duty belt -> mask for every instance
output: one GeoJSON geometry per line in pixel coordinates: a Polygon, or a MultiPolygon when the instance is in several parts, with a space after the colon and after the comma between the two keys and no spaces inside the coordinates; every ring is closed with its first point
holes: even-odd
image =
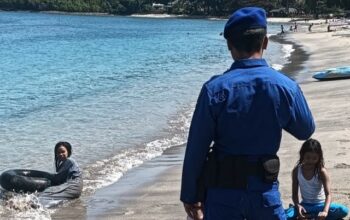
{"type": "Polygon", "coordinates": [[[262,156],[256,160],[252,161],[248,160],[248,156],[242,155],[234,155],[225,156],[219,159],[214,150],[208,154],[207,160],[202,170],[202,174],[199,180],[199,188],[204,189],[209,187],[230,188],[243,189],[247,188],[247,182],[248,176],[257,176],[267,183],[271,183],[277,180],[280,165],[278,157],[275,155],[270,155],[262,156]]]}

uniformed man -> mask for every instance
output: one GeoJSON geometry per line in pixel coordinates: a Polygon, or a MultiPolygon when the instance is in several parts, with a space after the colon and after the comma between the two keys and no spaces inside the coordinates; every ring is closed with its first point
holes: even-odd
{"type": "Polygon", "coordinates": [[[250,7],[237,10],[231,16],[224,27],[224,36],[227,41],[228,48],[234,61],[230,69],[221,75],[215,76],[203,85],[197,103],[193,116],[188,139],[183,168],[181,194],[181,200],[189,217],[196,219],[204,218],[210,220],[234,220],[238,219],[259,220],[285,219],[278,186],[279,159],[276,155],[279,149],[283,129],[302,141],[307,139],[313,134],[315,127],[312,115],[301,90],[297,84],[285,75],[268,66],[267,62],[262,58],[263,50],[267,48],[268,40],[266,33],[267,24],[265,11],[261,8],[250,7]]]}

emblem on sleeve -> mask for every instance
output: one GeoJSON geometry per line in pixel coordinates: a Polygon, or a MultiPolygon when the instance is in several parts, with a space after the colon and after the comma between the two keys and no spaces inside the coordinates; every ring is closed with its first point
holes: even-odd
{"type": "Polygon", "coordinates": [[[223,89],[222,91],[216,92],[214,95],[214,99],[216,103],[218,103],[226,101],[227,95],[225,91],[223,89]]]}

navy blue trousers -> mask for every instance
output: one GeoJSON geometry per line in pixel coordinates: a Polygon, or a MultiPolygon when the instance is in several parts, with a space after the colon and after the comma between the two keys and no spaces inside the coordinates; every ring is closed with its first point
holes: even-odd
{"type": "Polygon", "coordinates": [[[283,208],[278,189],[278,182],[271,184],[266,184],[256,179],[252,179],[249,182],[249,187],[243,190],[237,189],[209,188],[207,191],[204,214],[204,220],[276,220],[285,220],[286,216],[283,208]]]}

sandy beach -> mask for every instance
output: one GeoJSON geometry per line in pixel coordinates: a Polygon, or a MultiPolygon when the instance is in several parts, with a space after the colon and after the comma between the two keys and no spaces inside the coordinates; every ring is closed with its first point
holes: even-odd
{"type": "MultiPolygon", "coordinates": [[[[331,188],[333,195],[333,201],[344,204],[350,208],[350,155],[350,80],[341,80],[320,82],[313,79],[312,74],[316,71],[332,67],[350,65],[350,59],[348,55],[350,44],[350,38],[340,32],[327,32],[322,29],[309,33],[304,25],[298,32],[288,33],[279,40],[296,43],[295,50],[291,58],[292,63],[286,66],[284,71],[304,75],[306,81],[300,85],[307,99],[314,116],[317,128],[313,136],[320,141],[323,147],[326,166],[331,176],[331,188]]],[[[130,187],[129,191],[122,193],[117,193],[121,184],[126,186],[132,183],[133,172],[142,172],[142,168],[133,171],[117,185],[112,185],[107,188],[96,193],[91,200],[103,200],[107,198],[111,199],[111,194],[115,195],[116,200],[106,202],[116,203],[114,210],[103,210],[87,213],[86,219],[186,219],[186,215],[179,197],[184,146],[180,146],[165,153],[165,158],[171,159],[172,163],[162,166],[161,162],[158,172],[151,177],[145,174],[145,179],[150,178],[142,186],[130,187]]],[[[298,151],[302,143],[285,132],[283,137],[279,154],[281,159],[280,186],[283,203],[286,208],[292,202],[291,195],[291,171],[298,159],[298,151]]],[[[159,163],[159,159],[154,163],[159,163]]]]}
{"type": "MultiPolygon", "coordinates": [[[[326,167],[331,175],[331,188],[333,195],[333,201],[342,203],[349,207],[350,205],[350,192],[349,179],[350,157],[349,153],[350,145],[350,99],[348,95],[350,92],[350,80],[318,81],[311,78],[313,72],[333,67],[344,66],[349,66],[350,60],[348,53],[350,46],[350,37],[344,36],[342,31],[336,32],[328,32],[320,30],[317,32],[299,32],[288,35],[286,38],[300,45],[309,55],[309,59],[304,62],[304,73],[309,76],[306,83],[301,86],[310,106],[316,122],[316,130],[313,137],[319,140],[323,147],[326,167]]],[[[298,151],[302,142],[296,140],[288,134],[285,133],[279,153],[282,160],[282,166],[280,180],[280,185],[282,194],[282,198],[285,206],[292,202],[291,197],[291,178],[290,173],[298,158],[298,151]]]]}

